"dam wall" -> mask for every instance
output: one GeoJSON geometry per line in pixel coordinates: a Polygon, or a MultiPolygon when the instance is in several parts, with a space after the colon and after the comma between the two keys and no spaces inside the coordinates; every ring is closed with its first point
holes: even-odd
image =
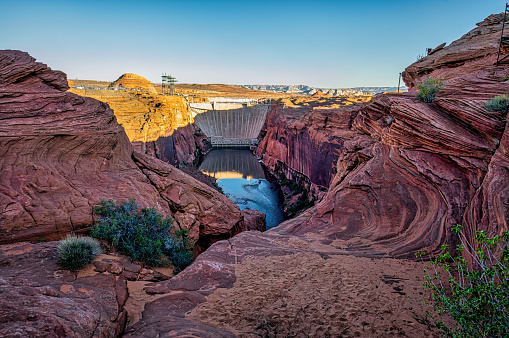
{"type": "Polygon", "coordinates": [[[231,103],[219,102],[211,102],[213,103],[202,104],[199,106],[207,106],[204,108],[191,106],[191,110],[195,113],[194,122],[205,134],[211,142],[213,147],[232,146],[249,146],[257,143],[257,137],[264,123],[269,105],[267,104],[259,104],[251,105],[248,103],[241,103],[235,102],[231,103]]]}

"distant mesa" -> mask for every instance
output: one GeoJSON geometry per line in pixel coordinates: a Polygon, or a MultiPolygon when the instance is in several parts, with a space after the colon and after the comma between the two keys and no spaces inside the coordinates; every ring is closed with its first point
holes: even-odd
{"type": "Polygon", "coordinates": [[[323,92],[318,90],[319,91],[317,91],[313,94],[310,96],[315,97],[332,97],[332,95],[324,93],[323,92]]]}
{"type": "Polygon", "coordinates": [[[136,74],[130,73],[126,73],[121,76],[115,81],[111,83],[108,87],[110,89],[124,89],[137,90],[155,93],[157,92],[153,84],[148,80],[142,76],[136,74]]]}

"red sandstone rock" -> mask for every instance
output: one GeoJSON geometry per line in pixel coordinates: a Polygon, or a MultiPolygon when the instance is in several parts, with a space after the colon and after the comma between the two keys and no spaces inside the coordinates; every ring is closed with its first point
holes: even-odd
{"type": "Polygon", "coordinates": [[[144,290],[149,294],[161,297],[146,304],[140,321],[126,329],[125,337],[140,337],[153,336],[180,337],[190,335],[201,337],[268,336],[293,336],[319,337],[357,336],[402,335],[414,337],[429,337],[436,333],[436,329],[431,328],[419,321],[424,315],[424,306],[407,298],[406,294],[422,286],[420,263],[389,259],[371,259],[345,255],[347,242],[337,241],[333,242],[318,234],[309,237],[281,236],[269,231],[264,233],[254,232],[244,232],[227,241],[217,242],[197,258],[194,263],[172,279],[147,286],[144,290]]]}
{"type": "MultiPolygon", "coordinates": [[[[500,16],[491,16],[472,31],[453,43],[407,68],[405,75],[406,84],[412,88],[416,82],[429,75],[444,78],[444,84],[433,104],[428,104],[415,100],[415,93],[378,95],[369,103],[347,113],[355,117],[350,124],[338,129],[343,135],[338,152],[337,173],[322,201],[314,208],[272,230],[280,234],[291,234],[301,236],[318,233],[332,239],[350,240],[349,251],[364,255],[384,255],[411,257],[419,248],[437,253],[442,243],[455,244],[449,229],[454,224],[463,224],[470,237],[478,229],[485,229],[494,234],[508,229],[509,210],[504,200],[509,193],[507,148],[506,113],[487,112],[483,104],[495,96],[509,92],[509,82],[500,81],[509,74],[509,63],[495,67],[497,47],[495,43],[500,35],[500,16]]],[[[287,117],[283,114],[280,122],[273,122],[266,135],[277,133],[285,143],[320,127],[320,123],[308,125],[303,131],[290,128],[286,132],[276,126],[286,123],[287,117]]],[[[286,154],[286,150],[265,147],[270,159],[286,154]]],[[[313,152],[307,150],[299,159],[313,158],[313,152]]]]}
{"type": "Polygon", "coordinates": [[[264,213],[257,210],[243,210],[241,211],[245,222],[247,231],[248,230],[253,230],[262,232],[266,230],[266,216],[264,213]]]}
{"type": "Polygon", "coordinates": [[[273,171],[277,171],[277,165],[284,166],[282,169],[287,171],[286,176],[291,179],[298,180],[299,175],[307,176],[312,184],[327,188],[335,174],[335,165],[345,138],[350,138],[353,134],[349,129],[353,114],[349,110],[333,109],[316,110],[310,109],[286,108],[284,109],[280,106],[273,106],[267,117],[263,130],[268,131],[256,150],[256,154],[263,158],[263,163],[273,171]]]}
{"type": "Polygon", "coordinates": [[[126,280],[144,280],[155,282],[171,278],[153,270],[143,269],[138,265],[131,263],[127,257],[121,255],[105,254],[99,255],[92,264],[75,273],[63,270],[57,265],[55,254],[57,242],[37,243],[21,242],[0,246],[0,336],[5,337],[117,337],[121,335],[127,321],[126,301],[129,297],[126,280]],[[111,273],[105,270],[114,266],[111,273]],[[103,267],[99,273],[97,266],[103,267]]]}
{"type": "Polygon", "coordinates": [[[0,336],[5,337],[21,336],[26,337],[106,337],[119,336],[127,322],[123,305],[126,295],[125,281],[115,280],[115,276],[110,274],[97,274],[93,276],[81,276],[60,269],[54,256],[56,242],[34,244],[22,243],[0,246],[0,263],[1,267],[0,290],[0,336]]]}
{"type": "MultiPolygon", "coordinates": [[[[417,80],[439,69],[446,69],[453,68],[453,72],[442,74],[442,78],[457,77],[458,73],[462,71],[461,69],[469,69],[472,65],[465,67],[458,67],[476,60],[482,60],[487,56],[496,54],[498,50],[500,38],[501,25],[504,14],[492,14],[483,21],[477,24],[477,27],[466,34],[446,47],[437,51],[406,68],[402,76],[409,90],[413,90],[417,80]]],[[[490,62],[478,65],[480,70],[489,64],[493,64],[493,59],[490,62]]]]}
{"type": "Polygon", "coordinates": [[[72,231],[83,230],[93,224],[93,206],[98,204],[101,199],[112,199],[120,202],[134,197],[142,206],[155,207],[165,215],[180,213],[188,214],[184,219],[176,217],[178,226],[190,229],[192,240],[199,242],[197,248],[205,247],[217,239],[228,238],[245,228],[239,208],[223,195],[191,178],[172,166],[152,157],[135,153],[125,133],[106,104],[63,91],[68,88],[64,73],[53,71],[44,64],[38,63],[26,53],[15,51],[0,51],[0,173],[0,243],[43,238],[48,239],[57,238],[72,231]]]}

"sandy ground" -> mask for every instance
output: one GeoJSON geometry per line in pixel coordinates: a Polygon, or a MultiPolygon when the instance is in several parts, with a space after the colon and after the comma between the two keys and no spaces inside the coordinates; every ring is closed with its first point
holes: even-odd
{"type": "Polygon", "coordinates": [[[439,337],[438,330],[423,318],[427,309],[416,300],[426,298],[422,283],[423,268],[421,263],[392,259],[375,259],[350,256],[323,256],[313,253],[298,253],[293,255],[248,259],[236,267],[236,281],[232,289],[219,289],[209,296],[207,302],[200,304],[185,317],[218,328],[226,329],[242,337],[394,337],[398,336],[417,337],[439,337]]]}
{"type": "Polygon", "coordinates": [[[132,325],[140,320],[144,309],[145,304],[149,302],[165,296],[161,294],[159,295],[149,295],[143,290],[147,285],[153,282],[141,281],[127,281],[129,296],[124,306],[128,314],[128,325],[132,325]]]}

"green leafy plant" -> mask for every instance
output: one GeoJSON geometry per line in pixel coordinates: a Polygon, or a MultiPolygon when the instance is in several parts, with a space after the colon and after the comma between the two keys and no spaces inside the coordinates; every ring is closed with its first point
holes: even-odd
{"type": "Polygon", "coordinates": [[[495,111],[507,112],[509,107],[509,95],[505,94],[503,95],[495,96],[495,97],[487,102],[486,102],[485,106],[488,111],[497,112],[495,111]]]}
{"type": "Polygon", "coordinates": [[[82,269],[93,261],[95,257],[101,253],[101,245],[96,239],[89,237],[77,236],[72,234],[61,240],[56,249],[56,254],[59,265],[68,270],[75,271],[82,269]]]}
{"type": "Polygon", "coordinates": [[[432,102],[443,85],[443,80],[436,78],[432,77],[428,77],[428,78],[422,81],[417,85],[418,91],[416,97],[421,101],[426,103],[430,103],[432,102]]]}
{"type": "MultiPolygon", "coordinates": [[[[457,256],[450,256],[448,244],[440,248],[446,252],[435,259],[430,259],[430,265],[425,267],[425,287],[431,290],[432,304],[439,315],[447,314],[456,321],[456,327],[449,327],[442,321],[437,323],[444,331],[445,335],[451,337],[509,337],[509,252],[508,248],[509,238],[509,232],[505,232],[502,236],[488,237],[484,231],[477,231],[472,245],[463,233],[461,225],[456,225],[450,229],[458,236],[461,243],[457,248],[457,256]],[[470,260],[470,264],[462,255],[462,254],[470,260]]],[[[422,258],[426,255],[422,250],[415,255],[422,258]]]]}
{"type": "Polygon", "coordinates": [[[189,242],[187,230],[177,230],[174,236],[171,232],[173,219],[169,217],[165,218],[157,212],[155,208],[147,208],[141,209],[134,199],[116,205],[112,200],[102,200],[100,206],[95,207],[95,212],[99,216],[99,220],[91,232],[91,236],[106,240],[116,247],[118,251],[129,256],[132,260],[143,262],[152,266],[167,266],[171,263],[179,270],[184,268],[191,263],[192,253],[192,246],[189,242]]]}

